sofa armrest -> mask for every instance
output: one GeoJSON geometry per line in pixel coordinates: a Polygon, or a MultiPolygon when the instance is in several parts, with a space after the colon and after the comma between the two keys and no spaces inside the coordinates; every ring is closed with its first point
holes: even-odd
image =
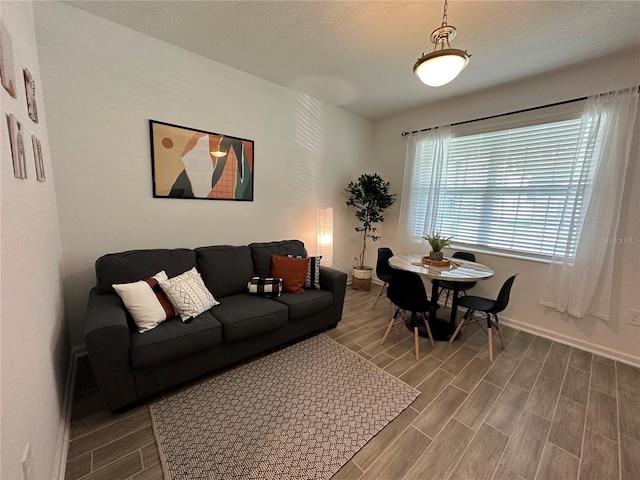
{"type": "Polygon", "coordinates": [[[97,288],[92,288],[89,297],[85,325],[85,342],[94,375],[103,396],[109,408],[115,410],[137,400],[135,379],[130,361],[131,332],[127,320],[127,312],[119,297],[114,294],[99,294],[97,288]]]}
{"type": "Polygon", "coordinates": [[[344,273],[335,269],[320,265],[320,285],[322,289],[328,290],[334,292],[340,290],[346,291],[346,287],[347,275],[344,273]]]}
{"type": "Polygon", "coordinates": [[[332,268],[320,266],[320,285],[321,289],[332,291],[333,297],[332,316],[335,321],[332,323],[336,324],[340,321],[342,314],[346,290],[347,274],[332,268]]]}

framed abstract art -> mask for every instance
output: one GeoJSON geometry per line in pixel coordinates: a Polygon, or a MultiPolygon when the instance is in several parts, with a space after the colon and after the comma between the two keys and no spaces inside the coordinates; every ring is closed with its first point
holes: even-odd
{"type": "Polygon", "coordinates": [[[246,139],[179,126],[153,120],[149,120],[151,143],[153,190],[153,197],[169,198],[253,201],[254,163],[254,141],[246,139]]]}
{"type": "Polygon", "coordinates": [[[25,87],[26,98],[28,115],[30,119],[36,123],[38,123],[38,117],[36,101],[36,94],[35,83],[31,74],[28,69],[24,68],[23,71],[23,76],[25,87]]]}

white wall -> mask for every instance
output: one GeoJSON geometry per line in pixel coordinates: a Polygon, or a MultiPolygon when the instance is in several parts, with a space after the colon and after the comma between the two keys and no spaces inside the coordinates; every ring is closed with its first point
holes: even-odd
{"type": "MultiPolygon", "coordinates": [[[[377,123],[375,135],[375,167],[395,185],[402,185],[406,144],[401,132],[484,117],[618,89],[640,84],[640,53],[630,53],[610,60],[596,62],[474,94],[433,104],[377,123]]],[[[511,302],[503,317],[516,326],[628,362],[640,364],[640,328],[625,324],[624,317],[628,308],[640,309],[640,298],[638,284],[640,280],[640,244],[620,244],[615,267],[615,303],[611,320],[607,322],[592,317],[577,319],[540,306],[539,302],[548,264],[483,254],[477,255],[477,260],[492,267],[496,273],[492,279],[480,283],[475,291],[482,295],[494,296],[505,279],[513,273],[521,273],[515,283],[511,302]]],[[[638,134],[636,134],[625,189],[619,238],[640,239],[640,159],[638,134]]],[[[394,247],[399,208],[399,201],[391,212],[383,230],[387,244],[394,247]]],[[[640,130],[640,118],[635,124],[640,130]]]]}
{"type": "Polygon", "coordinates": [[[0,16],[12,38],[14,65],[18,98],[13,98],[0,86],[1,114],[0,127],[1,160],[0,165],[1,187],[1,394],[1,477],[8,480],[22,478],[21,455],[26,444],[31,443],[35,468],[33,478],[52,478],[60,467],[58,461],[64,448],[64,423],[63,400],[69,357],[68,338],[64,324],[61,269],[62,258],[52,164],[47,131],[47,123],[31,2],[0,2],[0,16]],[[5,116],[6,112],[15,114],[22,123],[25,135],[27,180],[15,178],[5,116]],[[27,67],[35,81],[38,124],[28,118],[22,72],[27,67]],[[46,183],[37,182],[31,141],[32,133],[40,139],[45,163],[46,183]]]}
{"type": "Polygon", "coordinates": [[[360,174],[371,155],[373,123],[334,107],[57,2],[39,2],[35,7],[38,41],[49,116],[52,153],[56,159],[55,167],[64,263],[65,304],[73,347],[83,345],[82,324],[88,289],[95,284],[94,262],[102,254],[130,249],[188,247],[296,238],[303,240],[312,254],[316,248],[315,224],[317,207],[333,206],[335,210],[335,236],[334,266],[345,271],[351,266],[351,220],[345,209],[343,190],[348,181],[360,174]],[[253,202],[212,201],[153,198],[148,119],[255,140],[255,181],[253,202]]]}

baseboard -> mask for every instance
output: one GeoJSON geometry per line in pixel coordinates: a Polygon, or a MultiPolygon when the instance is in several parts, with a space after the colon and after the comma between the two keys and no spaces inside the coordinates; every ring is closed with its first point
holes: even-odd
{"type": "MultiPolygon", "coordinates": [[[[586,341],[579,340],[544,328],[533,326],[505,316],[500,315],[500,322],[507,326],[543,337],[560,343],[596,354],[623,363],[636,367],[640,367],[640,356],[634,356],[623,353],[586,341]]],[[[383,285],[378,279],[372,279],[374,284],[383,285]]],[[[444,304],[439,300],[441,306],[444,304]]]]}
{"type": "Polygon", "coordinates": [[[512,318],[507,317],[500,315],[500,322],[507,326],[543,337],[560,343],[596,354],[623,363],[631,365],[635,367],[640,367],[640,357],[626,354],[589,342],[576,339],[547,329],[526,324],[512,318]]]}
{"type": "Polygon", "coordinates": [[[77,347],[70,353],[70,361],[66,381],[62,407],[62,417],[60,423],[56,456],[56,462],[54,466],[54,473],[52,478],[56,480],[64,480],[66,471],[66,460],[68,452],[68,446],[70,434],[70,425],[72,409],[74,389],[77,371],[77,361],[80,356],[84,354],[81,347],[77,347]]]}

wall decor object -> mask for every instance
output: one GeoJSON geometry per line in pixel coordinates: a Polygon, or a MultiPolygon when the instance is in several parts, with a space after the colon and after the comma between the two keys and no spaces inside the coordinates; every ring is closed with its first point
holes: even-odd
{"type": "Polygon", "coordinates": [[[254,141],[180,126],[152,120],[149,120],[151,141],[153,188],[153,197],[198,199],[253,201],[254,161],[254,141]]]}
{"type": "Polygon", "coordinates": [[[38,124],[38,119],[36,102],[35,83],[31,74],[28,69],[24,68],[23,71],[23,76],[24,80],[26,97],[28,114],[29,118],[38,124]]]}
{"type": "Polygon", "coordinates": [[[22,124],[13,114],[7,113],[6,117],[9,135],[12,154],[14,175],[16,178],[27,179],[26,162],[26,156],[24,146],[22,124]]]}
{"type": "Polygon", "coordinates": [[[12,97],[17,98],[15,73],[13,59],[13,52],[11,36],[4,23],[0,22],[0,82],[5,89],[12,97]]]}
{"type": "Polygon", "coordinates": [[[45,175],[44,164],[40,140],[36,136],[32,135],[31,136],[35,163],[36,177],[38,181],[43,182],[46,180],[45,175]]]}

